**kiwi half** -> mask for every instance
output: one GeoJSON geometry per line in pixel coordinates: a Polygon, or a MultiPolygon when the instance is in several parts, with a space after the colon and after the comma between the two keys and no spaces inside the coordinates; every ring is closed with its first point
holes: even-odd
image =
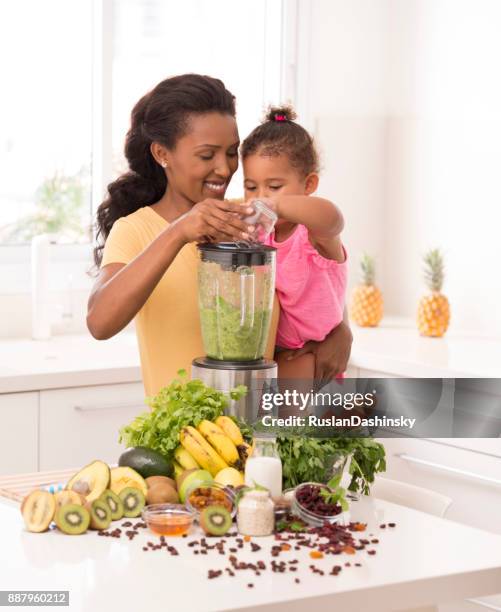
{"type": "Polygon", "coordinates": [[[212,506],[209,506],[202,510],[199,519],[200,524],[205,533],[212,535],[221,536],[227,533],[231,527],[232,523],[232,518],[230,512],[225,507],[216,505],[212,506]]]}
{"type": "Polygon", "coordinates": [[[134,518],[140,515],[145,505],[145,497],[141,490],[134,487],[127,487],[120,491],[119,496],[123,504],[124,512],[124,516],[128,518],[134,518]]]}
{"type": "Polygon", "coordinates": [[[86,504],[86,507],[90,514],[90,528],[98,530],[107,529],[111,522],[111,511],[107,503],[102,498],[86,504]]]}
{"type": "Polygon", "coordinates": [[[56,513],[55,520],[57,527],[63,532],[69,535],[79,535],[87,531],[90,523],[90,514],[86,507],[74,504],[69,504],[59,508],[56,513]]]}
{"type": "Polygon", "coordinates": [[[119,496],[109,489],[106,489],[102,494],[99,499],[104,501],[108,506],[110,510],[111,514],[111,519],[112,521],[120,519],[124,516],[124,509],[122,501],[119,496]]]}
{"type": "Polygon", "coordinates": [[[56,502],[54,496],[49,492],[41,490],[35,490],[28,494],[24,499],[21,506],[21,511],[25,524],[27,530],[31,532],[42,532],[47,530],[53,518],[56,511],[56,502]]]}

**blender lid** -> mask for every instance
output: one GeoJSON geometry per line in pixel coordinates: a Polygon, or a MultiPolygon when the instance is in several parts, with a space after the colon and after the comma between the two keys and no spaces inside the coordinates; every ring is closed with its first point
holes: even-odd
{"type": "Polygon", "coordinates": [[[220,243],[203,243],[196,246],[200,251],[202,261],[211,262],[234,266],[254,266],[263,265],[271,263],[274,259],[276,248],[260,244],[250,244],[247,246],[242,246],[234,242],[222,242],[220,243]]]}

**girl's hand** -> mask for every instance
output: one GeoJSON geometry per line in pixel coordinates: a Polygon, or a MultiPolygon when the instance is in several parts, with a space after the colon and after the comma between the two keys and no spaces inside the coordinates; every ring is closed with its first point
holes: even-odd
{"type": "Polygon", "coordinates": [[[346,371],[351,351],[353,336],[348,324],[343,321],[331,331],[323,341],[308,341],[302,348],[295,350],[291,350],[287,357],[288,360],[292,360],[306,353],[313,353],[315,357],[315,380],[319,389],[340,374],[346,371]]]}
{"type": "Polygon", "coordinates": [[[214,199],[207,199],[194,205],[192,209],[180,217],[176,222],[184,242],[202,242],[206,241],[219,242],[233,242],[239,240],[248,240],[255,228],[242,221],[242,217],[252,214],[252,209],[246,204],[214,199]]]}
{"type": "Polygon", "coordinates": [[[254,213],[253,202],[257,200],[261,201],[270,209],[278,215],[276,216],[280,216],[278,211],[279,203],[279,199],[275,197],[254,197],[247,200],[247,206],[251,207],[254,213]]]}

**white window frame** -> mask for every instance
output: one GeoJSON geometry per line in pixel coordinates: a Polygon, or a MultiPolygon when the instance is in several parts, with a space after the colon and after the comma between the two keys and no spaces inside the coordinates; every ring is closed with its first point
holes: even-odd
{"type": "MultiPolygon", "coordinates": [[[[309,46],[307,33],[309,28],[310,0],[266,0],[265,19],[265,59],[263,69],[263,103],[277,103],[289,101],[294,104],[300,114],[303,124],[307,124],[307,92],[304,88],[307,74],[307,61],[298,65],[298,56],[309,46]],[[266,26],[278,18],[281,24],[280,41],[280,52],[276,54],[277,32],[266,26]],[[274,53],[268,54],[273,49],[274,53]]],[[[93,5],[92,110],[91,213],[93,218],[112,178],[113,82],[113,0],[92,0],[93,5]]],[[[28,294],[30,290],[30,268],[31,248],[29,244],[0,245],[0,295],[17,293],[28,294]]],[[[73,261],[80,266],[86,262],[91,262],[92,243],[64,245],[51,245],[51,257],[52,261],[73,261]]]]}

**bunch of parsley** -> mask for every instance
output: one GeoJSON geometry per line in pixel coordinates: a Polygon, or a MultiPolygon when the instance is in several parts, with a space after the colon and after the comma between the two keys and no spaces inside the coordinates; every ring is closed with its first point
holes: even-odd
{"type": "Polygon", "coordinates": [[[375,474],[386,470],[385,450],[383,445],[370,438],[354,438],[348,437],[327,439],[295,435],[277,436],[278,451],[282,461],[283,481],[284,489],[294,487],[303,482],[327,482],[331,474],[329,473],[332,457],[342,455],[351,456],[349,471],[351,478],[348,490],[357,491],[368,494],[370,490],[370,484],[374,482],[375,474]]]}
{"type": "Polygon", "coordinates": [[[160,390],[156,396],[146,399],[146,403],[150,406],[151,410],[143,413],[136,417],[130,424],[123,426],[120,430],[119,441],[129,447],[142,446],[156,450],[168,458],[172,459],[174,451],[179,444],[179,434],[182,428],[189,425],[196,427],[203,419],[214,421],[218,416],[222,415],[229,404],[230,399],[238,400],[246,394],[247,388],[240,384],[227,395],[207,386],[200,380],[186,380],[186,371],[180,369],[178,373],[179,378],[174,380],[167,386],[160,390]]]}

